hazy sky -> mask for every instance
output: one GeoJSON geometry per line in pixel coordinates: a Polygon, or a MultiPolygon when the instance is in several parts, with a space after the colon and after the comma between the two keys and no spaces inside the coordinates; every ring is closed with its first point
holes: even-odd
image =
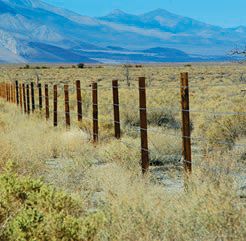
{"type": "Polygon", "coordinates": [[[114,9],[120,9],[127,12],[137,14],[143,13],[158,8],[163,8],[170,11],[181,15],[190,17],[209,23],[217,25],[229,27],[233,26],[244,25],[246,26],[246,0],[43,0],[54,5],[63,7],[77,12],[84,15],[93,16],[102,16],[106,14],[114,9]]]}

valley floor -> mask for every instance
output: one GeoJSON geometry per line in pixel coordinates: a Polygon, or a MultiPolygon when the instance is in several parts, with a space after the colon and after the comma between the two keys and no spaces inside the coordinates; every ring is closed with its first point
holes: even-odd
{"type": "MultiPolygon", "coordinates": [[[[151,168],[149,173],[143,178],[139,164],[140,156],[139,145],[139,133],[131,133],[138,122],[135,94],[138,92],[121,89],[122,105],[129,108],[122,108],[123,136],[121,140],[112,139],[112,125],[104,125],[100,122],[100,133],[103,137],[97,145],[90,142],[91,135],[88,131],[91,126],[87,123],[79,127],[73,124],[68,131],[62,124],[54,128],[51,122],[45,120],[39,111],[29,116],[22,114],[15,105],[0,100],[0,186],[3,194],[0,198],[0,240],[7,240],[120,240],[144,241],[155,240],[205,240],[245,240],[246,232],[246,187],[245,138],[246,117],[224,116],[192,116],[193,124],[193,135],[198,136],[203,135],[209,142],[205,144],[199,142],[193,143],[193,173],[184,184],[183,170],[181,156],[181,138],[176,138],[180,133],[180,116],[174,112],[179,102],[179,93],[173,93],[165,88],[154,90],[150,88],[147,93],[149,97],[148,104],[149,108],[149,128],[155,132],[149,131],[151,168]],[[227,145],[218,145],[213,141],[225,138],[227,145]],[[153,109],[157,106],[171,106],[167,111],[153,109]],[[164,123],[158,124],[163,115],[168,120],[164,123]]],[[[202,107],[222,112],[245,112],[245,98],[238,86],[227,88],[209,90],[199,77],[199,72],[203,73],[214,84],[240,83],[237,76],[231,76],[236,67],[210,67],[180,67],[165,67],[167,68],[149,67],[134,69],[136,75],[142,75],[141,71],[155,72],[152,82],[149,76],[150,86],[163,83],[176,84],[176,80],[171,78],[176,73],[189,69],[193,86],[201,83],[202,91],[191,91],[191,104],[194,109],[202,107]],[[223,73],[223,77],[219,78],[219,73],[223,73]],[[220,96],[226,94],[226,98],[220,96]]],[[[111,91],[101,89],[99,103],[109,103],[111,91]]],[[[104,68],[93,70],[87,68],[82,76],[86,79],[92,70],[93,75],[103,76],[104,68]]],[[[30,71],[9,69],[11,74],[16,73],[20,76],[20,71],[26,74],[30,71]]],[[[101,105],[103,116],[109,114],[107,105],[101,105]]],[[[42,70],[42,75],[50,70],[59,75],[63,69],[42,70]]],[[[84,102],[89,103],[90,95],[83,92],[84,102]]],[[[83,109],[86,115],[91,112],[90,107],[83,109]]],[[[74,71],[70,78],[76,78],[76,70],[67,70],[74,71]]],[[[112,68],[113,76],[119,71],[112,68]]],[[[239,67],[243,74],[245,67],[239,67]]],[[[76,115],[71,123],[76,123],[76,115]]],[[[109,83],[102,81],[104,87],[109,83]]],[[[76,108],[71,103],[71,109],[76,108]]],[[[55,80],[60,77],[54,75],[55,80]]]]}

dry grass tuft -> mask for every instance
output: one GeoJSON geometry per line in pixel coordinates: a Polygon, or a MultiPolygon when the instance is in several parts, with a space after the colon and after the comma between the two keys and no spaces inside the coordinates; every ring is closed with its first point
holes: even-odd
{"type": "MultiPolygon", "coordinates": [[[[11,165],[13,171],[19,175],[29,175],[33,178],[41,177],[44,181],[68,193],[79,196],[78,201],[82,203],[88,217],[95,213],[86,225],[95,228],[89,240],[133,240],[146,241],[173,240],[178,241],[197,240],[201,241],[224,240],[246,240],[246,209],[244,196],[246,161],[245,148],[235,145],[245,143],[246,129],[245,116],[210,115],[207,111],[226,112],[245,112],[244,96],[241,95],[240,85],[230,88],[211,88],[206,84],[240,84],[241,72],[245,71],[245,65],[196,65],[189,67],[177,66],[148,66],[130,69],[131,90],[124,88],[120,90],[120,106],[123,134],[121,141],[113,139],[111,90],[99,89],[99,141],[96,145],[92,143],[91,108],[91,90],[82,90],[84,120],[78,124],[76,114],[72,115],[72,126],[68,131],[64,127],[62,84],[78,79],[82,79],[82,85],[89,89],[91,81],[101,78],[100,86],[110,86],[109,81],[117,76],[124,85],[124,74],[121,67],[104,66],[103,68],[73,69],[59,69],[54,67],[49,69],[39,69],[42,82],[56,83],[55,79],[59,80],[59,128],[53,128],[51,121],[44,121],[43,113],[38,112],[28,117],[20,113],[15,107],[0,100],[0,171],[5,175],[6,166],[11,165]],[[190,70],[191,86],[200,86],[200,88],[191,88],[191,109],[206,111],[202,113],[192,113],[192,136],[202,137],[209,142],[193,141],[193,175],[184,183],[181,162],[181,143],[178,77],[180,72],[190,70]],[[150,173],[143,178],[139,164],[140,158],[139,122],[137,76],[146,76],[149,87],[147,91],[150,157],[153,166],[150,173]],[[218,144],[217,140],[227,141],[226,145],[218,144]],[[161,86],[157,89],[151,89],[152,84],[161,86]]],[[[33,70],[21,70],[14,68],[9,68],[10,75],[30,81],[33,70]]],[[[71,113],[76,111],[75,91],[71,89],[71,113]]],[[[65,230],[74,230],[70,222],[60,222],[65,230]]],[[[77,228],[69,240],[84,240],[75,237],[78,233],[77,228]]],[[[13,217],[9,224],[17,225],[18,221],[13,217]]],[[[21,239],[18,232],[15,232],[15,240],[21,239]]],[[[34,234],[38,230],[32,227],[30,234],[34,234]]],[[[75,217],[81,219],[82,215],[79,211],[75,217]]],[[[57,237],[58,231],[51,234],[57,237]]],[[[2,71],[0,81],[4,78],[2,71]]],[[[47,209],[49,204],[45,204],[47,209]]]]}

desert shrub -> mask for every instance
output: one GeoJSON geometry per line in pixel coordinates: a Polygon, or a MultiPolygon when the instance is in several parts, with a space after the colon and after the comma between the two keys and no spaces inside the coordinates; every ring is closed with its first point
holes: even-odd
{"type": "MultiPolygon", "coordinates": [[[[222,149],[233,148],[236,141],[246,135],[246,118],[244,115],[240,115],[234,114],[236,115],[225,114],[217,115],[207,114],[203,114],[196,118],[196,128],[195,133],[197,133],[197,136],[204,136],[208,141],[208,148],[212,149],[220,147],[222,149]]],[[[236,112],[234,113],[240,112],[244,112],[244,108],[243,104],[240,99],[232,99],[229,101],[224,100],[220,106],[216,106],[214,112],[236,112]]],[[[212,108],[211,106],[216,104],[212,101],[206,103],[213,112],[214,106],[212,108]]]]}
{"type": "Polygon", "coordinates": [[[149,136],[150,158],[150,163],[153,165],[179,165],[181,160],[182,154],[182,147],[181,138],[179,138],[180,133],[174,132],[167,129],[160,128],[156,128],[149,131],[149,136]]]}
{"type": "Polygon", "coordinates": [[[132,68],[134,68],[134,65],[129,64],[125,64],[124,66],[123,64],[123,67],[132,68]]]}
{"type": "Polygon", "coordinates": [[[0,239],[8,241],[9,240],[93,240],[99,231],[104,225],[106,221],[104,214],[102,212],[96,211],[92,213],[89,213],[84,209],[83,204],[79,198],[72,197],[49,186],[46,186],[41,180],[33,180],[29,178],[19,177],[8,171],[0,175],[0,185],[1,191],[0,204],[0,222],[1,228],[0,239]]]}
{"type": "Polygon", "coordinates": [[[84,63],[80,63],[76,66],[80,69],[82,69],[86,66],[85,65],[84,63]]]}
{"type": "Polygon", "coordinates": [[[168,110],[162,109],[164,110],[159,109],[157,110],[151,110],[148,114],[148,120],[149,124],[160,126],[168,128],[177,129],[179,129],[181,125],[180,124],[180,123],[175,117],[172,110],[168,110]]]}
{"type": "Polygon", "coordinates": [[[139,163],[141,159],[139,150],[138,145],[138,141],[135,139],[130,138],[126,137],[122,137],[121,141],[118,141],[114,140],[106,144],[102,145],[100,149],[97,154],[99,157],[97,158],[102,160],[106,163],[118,163],[119,165],[131,170],[132,171],[139,171],[140,166],[139,163]]]}
{"type": "MultiPolygon", "coordinates": [[[[113,136],[114,125],[112,120],[109,120],[102,115],[99,115],[98,118],[99,137],[99,138],[102,142],[103,141],[107,140],[108,138],[113,136]]],[[[89,140],[93,140],[93,121],[91,117],[85,117],[83,121],[78,124],[80,129],[84,131],[84,133],[86,133],[88,141],[89,140]]]]}
{"type": "Polygon", "coordinates": [[[32,175],[38,176],[42,173],[47,172],[51,168],[45,164],[47,161],[54,160],[61,158],[70,159],[74,157],[74,156],[81,157],[78,161],[81,167],[86,164],[89,159],[86,158],[87,152],[83,147],[89,147],[89,145],[84,145],[87,135],[78,129],[72,129],[69,131],[59,127],[55,129],[50,126],[50,123],[44,121],[35,115],[31,116],[27,120],[26,116],[19,114],[12,114],[16,112],[15,106],[7,105],[6,108],[9,112],[4,114],[5,108],[1,109],[0,126],[3,135],[0,135],[0,146],[1,150],[0,161],[0,169],[9,159],[16,163],[16,170],[19,173],[27,172],[32,175]],[[78,155],[79,152],[83,155],[78,155]]]}
{"type": "Polygon", "coordinates": [[[246,121],[245,117],[242,118],[238,117],[233,117],[227,116],[225,117],[219,118],[215,118],[211,124],[210,122],[210,125],[207,131],[207,136],[212,146],[213,145],[220,145],[220,144],[216,142],[226,142],[228,147],[233,147],[233,143],[234,145],[236,140],[240,135],[245,135],[246,131],[245,127],[246,121]]]}
{"type": "Polygon", "coordinates": [[[196,170],[197,175],[193,175],[189,183],[190,189],[185,192],[179,190],[179,193],[173,191],[169,193],[164,187],[156,186],[149,183],[147,178],[143,179],[140,174],[139,177],[129,169],[127,170],[115,164],[106,165],[102,168],[93,168],[87,177],[88,182],[85,186],[98,191],[103,195],[104,204],[103,205],[110,221],[106,225],[104,230],[109,240],[136,240],[147,241],[151,240],[155,241],[160,240],[207,240],[243,240],[246,233],[245,228],[245,207],[242,205],[238,205],[239,199],[236,194],[232,181],[220,175],[215,175],[212,173],[196,170]]]}

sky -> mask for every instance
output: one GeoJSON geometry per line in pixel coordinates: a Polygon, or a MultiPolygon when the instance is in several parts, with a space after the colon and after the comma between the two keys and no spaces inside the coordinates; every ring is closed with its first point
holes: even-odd
{"type": "Polygon", "coordinates": [[[159,8],[161,8],[183,16],[190,17],[211,24],[226,27],[232,27],[242,25],[246,25],[246,0],[42,0],[44,1],[57,6],[72,10],[83,15],[91,16],[92,17],[103,16],[115,9],[120,9],[129,13],[136,14],[140,14],[159,8]]]}

